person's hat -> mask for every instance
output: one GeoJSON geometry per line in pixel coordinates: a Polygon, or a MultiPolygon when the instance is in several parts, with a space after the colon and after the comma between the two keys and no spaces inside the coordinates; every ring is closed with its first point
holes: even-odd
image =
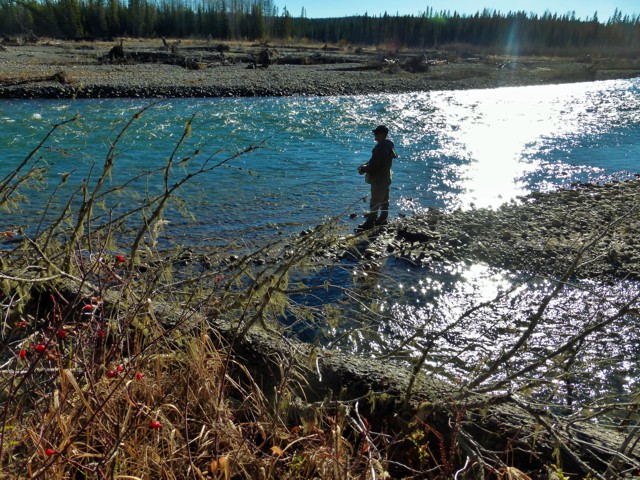
{"type": "Polygon", "coordinates": [[[388,134],[389,130],[387,127],[383,125],[379,125],[373,130],[371,131],[375,134],[377,133],[381,133],[388,134]]]}

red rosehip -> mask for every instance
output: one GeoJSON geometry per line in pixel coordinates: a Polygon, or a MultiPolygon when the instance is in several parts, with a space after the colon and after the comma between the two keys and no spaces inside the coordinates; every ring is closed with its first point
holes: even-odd
{"type": "Polygon", "coordinates": [[[35,350],[40,353],[44,352],[46,350],[46,346],[43,344],[38,344],[37,346],[36,344],[35,350]]]}
{"type": "Polygon", "coordinates": [[[124,263],[126,261],[124,256],[122,255],[116,255],[115,258],[116,263],[124,263]]]}
{"type": "Polygon", "coordinates": [[[124,367],[122,365],[118,365],[116,368],[117,372],[121,372],[124,371],[124,367]]]}
{"type": "Polygon", "coordinates": [[[82,309],[84,311],[92,311],[94,308],[95,307],[91,304],[86,304],[88,305],[84,305],[82,309]]]}
{"type": "Polygon", "coordinates": [[[64,339],[68,336],[68,332],[62,329],[57,332],[57,336],[62,339],[64,339]]]}
{"type": "Polygon", "coordinates": [[[19,353],[20,358],[25,359],[27,355],[27,350],[25,349],[21,349],[19,353]]]}
{"type": "Polygon", "coordinates": [[[106,374],[107,377],[110,378],[115,378],[117,376],[117,372],[112,371],[108,371],[106,374]]]}
{"type": "Polygon", "coordinates": [[[50,448],[49,448],[45,450],[45,454],[48,456],[51,456],[55,454],[57,452],[54,449],[50,448]]]}
{"type": "Polygon", "coordinates": [[[138,373],[137,372],[136,377],[138,380],[142,380],[144,376],[142,373],[138,373]]]}
{"type": "Polygon", "coordinates": [[[160,422],[156,421],[151,421],[149,425],[151,428],[156,429],[160,429],[162,428],[162,424],[160,422]]]}
{"type": "Polygon", "coordinates": [[[104,330],[100,330],[97,332],[97,336],[100,338],[104,338],[105,336],[105,332],[104,330]]]}

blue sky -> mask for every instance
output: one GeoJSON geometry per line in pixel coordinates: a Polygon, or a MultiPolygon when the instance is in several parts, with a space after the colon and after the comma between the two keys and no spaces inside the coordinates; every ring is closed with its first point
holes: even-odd
{"type": "Polygon", "coordinates": [[[412,0],[383,1],[383,0],[277,0],[273,2],[281,10],[286,7],[292,16],[296,17],[300,15],[304,6],[308,18],[339,17],[364,14],[377,15],[386,12],[392,15],[397,13],[418,15],[431,7],[436,11],[456,11],[462,14],[473,14],[486,8],[504,13],[511,11],[520,11],[531,12],[541,15],[547,10],[553,13],[563,14],[575,11],[577,17],[581,19],[591,18],[597,10],[599,21],[606,21],[614,12],[617,7],[623,14],[634,15],[640,14],[640,2],[636,0],[432,0],[428,1],[412,0]]]}

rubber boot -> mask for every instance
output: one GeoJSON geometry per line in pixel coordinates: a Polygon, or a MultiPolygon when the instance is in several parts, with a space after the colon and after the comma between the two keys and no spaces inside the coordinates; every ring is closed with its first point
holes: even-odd
{"type": "Polygon", "coordinates": [[[383,226],[387,225],[388,221],[388,212],[384,211],[383,210],[381,214],[375,221],[375,226],[383,226]]]}
{"type": "Polygon", "coordinates": [[[376,221],[377,215],[375,214],[370,214],[372,213],[368,214],[366,219],[364,223],[360,225],[356,228],[356,231],[363,231],[368,230],[374,228],[376,221]]]}

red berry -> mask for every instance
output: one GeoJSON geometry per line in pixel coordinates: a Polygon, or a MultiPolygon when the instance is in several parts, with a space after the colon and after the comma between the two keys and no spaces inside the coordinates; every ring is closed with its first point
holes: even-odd
{"type": "Polygon", "coordinates": [[[142,373],[138,373],[137,372],[136,377],[138,380],[142,380],[144,376],[142,373]]]}
{"type": "Polygon", "coordinates": [[[49,448],[45,450],[45,454],[48,456],[51,456],[55,454],[57,452],[53,449],[49,448]]]}
{"type": "Polygon", "coordinates": [[[62,329],[57,332],[57,336],[62,339],[64,339],[68,336],[68,332],[62,329]]]}
{"type": "Polygon", "coordinates": [[[112,371],[108,371],[106,374],[107,377],[110,378],[115,378],[117,376],[117,372],[112,371]]]}
{"type": "Polygon", "coordinates": [[[105,333],[104,330],[101,330],[97,332],[97,336],[100,338],[101,338],[105,337],[105,333]]]}
{"type": "Polygon", "coordinates": [[[116,372],[120,372],[124,371],[124,367],[122,365],[118,365],[116,369],[118,371],[116,372]]]}
{"type": "Polygon", "coordinates": [[[25,357],[26,359],[27,353],[26,349],[21,349],[19,353],[20,358],[24,359],[25,357]]]}
{"type": "Polygon", "coordinates": [[[91,304],[86,304],[88,305],[84,305],[82,309],[84,311],[92,311],[94,308],[95,307],[91,304]]]}
{"type": "Polygon", "coordinates": [[[37,346],[36,344],[35,350],[40,353],[44,352],[46,350],[46,346],[43,344],[38,344],[37,346]]]}
{"type": "Polygon", "coordinates": [[[149,425],[151,428],[156,429],[160,429],[162,428],[162,424],[160,422],[156,421],[151,421],[149,425]]]}
{"type": "Polygon", "coordinates": [[[124,263],[125,261],[125,257],[122,255],[116,255],[115,259],[116,261],[116,263],[124,263]]]}

